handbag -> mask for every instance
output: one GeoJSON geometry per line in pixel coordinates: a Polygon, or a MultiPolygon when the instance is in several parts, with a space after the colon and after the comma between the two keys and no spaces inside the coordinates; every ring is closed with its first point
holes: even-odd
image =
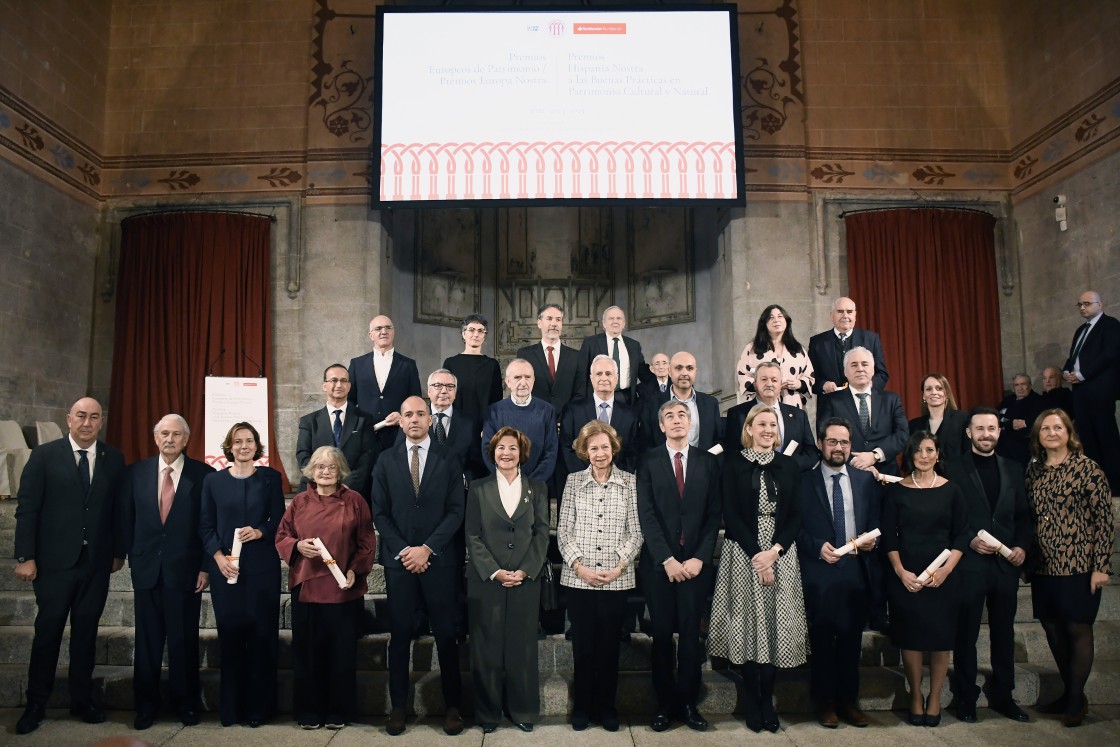
{"type": "Polygon", "coordinates": [[[552,563],[546,558],[542,571],[541,578],[541,600],[540,605],[542,610],[549,611],[558,610],[560,606],[559,593],[559,581],[553,569],[552,563]]]}

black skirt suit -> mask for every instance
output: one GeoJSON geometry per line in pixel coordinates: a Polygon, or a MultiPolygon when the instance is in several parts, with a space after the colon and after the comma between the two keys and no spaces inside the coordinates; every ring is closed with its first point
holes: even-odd
{"type": "Polygon", "coordinates": [[[236,478],[227,469],[207,475],[203,484],[199,531],[204,546],[221,653],[221,679],[220,714],[223,725],[231,725],[240,721],[267,721],[275,710],[280,596],[280,565],[274,546],[275,533],[285,510],[280,474],[271,468],[259,467],[248,478],[236,478]],[[237,584],[230,584],[219,572],[213,556],[216,551],[230,554],[235,530],[247,526],[260,530],[264,536],[242,545],[237,584]]]}

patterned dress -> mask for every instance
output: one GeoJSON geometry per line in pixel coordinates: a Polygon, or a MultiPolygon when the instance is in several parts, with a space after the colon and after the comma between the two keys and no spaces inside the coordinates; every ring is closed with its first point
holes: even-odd
{"type": "MultiPolygon", "coordinates": [[[[748,661],[790,668],[804,664],[808,655],[807,625],[799,562],[795,546],[789,547],[774,565],[775,580],[773,585],[763,586],[752,567],[750,555],[734,540],[725,539],[722,548],[712,607],[709,636],[709,654],[727,659],[734,664],[742,664],[748,661]]],[[[743,500],[758,500],[758,521],[757,534],[760,546],[766,548],[772,546],[775,529],[775,503],[769,499],[766,482],[762,479],[757,496],[747,489],[743,500]]],[[[774,452],[758,452],[748,448],[743,450],[742,457],[760,464],[769,464],[774,458],[774,452]]]]}
{"type": "Polygon", "coordinates": [[[815,380],[815,372],[805,349],[795,355],[789,350],[780,358],[772,348],[756,355],[753,349],[753,341],[744,348],[737,366],[738,403],[756,400],[756,393],[754,387],[754,372],[758,365],[765,361],[777,363],[781,367],[783,381],[795,378],[799,383],[798,390],[792,391],[782,388],[779,397],[781,403],[804,409],[812,392],[812,387],[815,380]]]}

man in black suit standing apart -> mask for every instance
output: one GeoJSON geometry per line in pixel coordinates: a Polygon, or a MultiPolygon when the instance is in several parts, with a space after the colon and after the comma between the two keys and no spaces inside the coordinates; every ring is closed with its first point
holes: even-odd
{"type": "Polygon", "coordinates": [[[639,402],[644,400],[657,401],[657,406],[669,400],[671,386],[670,373],[670,358],[665,352],[659,352],[652,356],[648,365],[651,376],[643,378],[638,387],[639,402]]]}
{"type": "MultiPolygon", "coordinates": [[[[669,400],[684,403],[690,412],[689,444],[704,451],[721,442],[723,422],[720,416],[718,403],[714,397],[696,390],[697,366],[695,357],[687,352],[677,352],[670,360],[670,376],[672,383],[669,400]]],[[[656,403],[644,403],[641,410],[641,421],[642,437],[648,447],[662,445],[667,437],[660,428],[658,415],[659,407],[656,403]]]]}
{"type": "Polygon", "coordinates": [[[199,723],[199,620],[202,592],[209,582],[198,525],[203,479],[214,470],[203,462],[189,458],[183,453],[190,436],[189,426],[181,415],[166,414],[152,431],[159,455],[133,464],[126,471],[122,486],[122,499],[131,531],[129,556],[134,595],[136,641],[133,685],[136,714],[133,727],[140,731],[152,726],[160,707],[160,683],[164,646],[167,642],[169,687],[180,720],[186,727],[199,723]]]}
{"type": "Polygon", "coordinates": [[[972,410],[967,433],[971,441],[971,452],[946,464],[946,477],[960,488],[965,500],[967,532],[972,541],[957,568],[962,574],[962,602],[953,659],[956,684],[957,716],[962,722],[973,723],[977,720],[976,702],[981,690],[977,685],[977,644],[983,611],[987,605],[992,675],[989,684],[988,704],[993,710],[1013,720],[1024,722],[1030,718],[1012,699],[1014,684],[1015,623],[1019,573],[1033,540],[1033,528],[1021,464],[995,454],[1000,433],[999,413],[994,408],[978,407],[972,410]],[[982,528],[1012,550],[1007,559],[998,553],[998,549],[980,540],[977,534],[982,528]]]}
{"type": "Polygon", "coordinates": [[[782,387],[782,376],[781,367],[773,361],[764,361],[758,365],[755,371],[755,383],[756,399],[734,406],[727,411],[723,439],[725,452],[734,453],[742,450],[742,428],[751,409],[758,404],[763,404],[775,410],[778,417],[779,434],[782,453],[790,455],[802,470],[812,469],[819,462],[821,455],[816,445],[807,414],[800,408],[781,403],[779,399],[782,387]],[[789,451],[790,445],[796,442],[793,452],[789,451]]]}
{"type": "Polygon", "coordinates": [[[92,672],[94,667],[98,623],[106,602],[110,574],[123,568],[127,533],[119,502],[119,485],[125,462],[120,452],[98,440],[103,421],[101,404],[89,397],[77,400],[66,417],[70,436],[35,447],[23,472],[16,512],[15,552],[15,575],[34,584],[37,612],[28,674],[27,705],[17,724],[17,734],[27,734],[37,729],[45,713],[45,706],[53,688],[62,636],[69,617],[70,625],[70,659],[68,679],[71,713],[88,723],[103,723],[106,714],[92,701],[92,672]]]}
{"type": "MultiPolygon", "coordinates": [[[[417,367],[414,360],[396,352],[394,348],[395,330],[392,320],[388,316],[378,315],[371,320],[368,333],[373,345],[371,352],[352,359],[349,366],[350,389],[348,400],[373,417],[374,425],[385,422],[387,426],[397,426],[400,420],[399,409],[406,397],[422,395],[417,367]]],[[[380,452],[392,446],[396,439],[397,433],[384,427],[376,433],[380,452]]]]}
{"type": "MultiPolygon", "coordinates": [[[[326,395],[326,406],[300,417],[296,449],[297,460],[301,470],[305,468],[315,450],[322,446],[335,446],[343,452],[351,471],[343,481],[345,485],[359,493],[370,503],[370,475],[378,450],[378,440],[373,428],[376,421],[359,407],[347,401],[352,388],[348,370],[341,364],[335,363],[326,368],[323,375],[323,390],[326,395]]],[[[299,483],[299,491],[305,490],[309,482],[304,476],[299,483]]]]}
{"type": "Polygon", "coordinates": [[[846,379],[843,358],[845,353],[855,347],[863,347],[870,351],[875,362],[875,369],[872,386],[877,391],[884,390],[889,377],[885,364],[880,337],[877,333],[855,326],[857,312],[854,300],[842,296],[834,302],[831,314],[833,329],[812,336],[809,341],[808,354],[816,376],[812,391],[819,395],[833,392],[844,385],[846,379]]]}
{"type": "Polygon", "coordinates": [[[533,396],[551,403],[558,417],[569,400],[586,396],[586,374],[579,366],[579,351],[561,343],[564,308],[556,303],[545,303],[538,309],[537,326],[541,333],[541,342],[518,349],[516,357],[527,361],[532,365],[534,376],[533,396]]]}
{"type": "Polygon", "coordinates": [[[881,498],[879,485],[870,473],[849,467],[852,426],[842,418],[825,419],[818,444],[822,457],[820,467],[801,476],[799,500],[802,522],[797,541],[809,628],[811,693],[816,705],[818,723],[827,728],[838,728],[840,717],[853,726],[866,727],[869,720],[859,708],[859,673],[863,633],[872,599],[878,594],[880,565],[874,551],[877,541],[871,538],[857,547],[858,554],[837,555],[836,550],[856,537],[879,526],[881,498]]]}
{"type": "Polygon", "coordinates": [[[629,472],[635,472],[637,459],[638,415],[636,409],[625,404],[616,396],[617,366],[608,356],[598,355],[592,363],[591,376],[592,396],[570,401],[561,416],[560,439],[560,452],[565,464],[566,474],[578,472],[586,468],[589,463],[581,460],[575,454],[573,443],[583,426],[590,421],[598,419],[608,423],[615,429],[622,444],[619,454],[615,455],[614,462],[619,468],[629,472]]]}
{"type": "Polygon", "coordinates": [[[819,403],[817,416],[818,434],[824,421],[831,417],[840,417],[854,425],[851,435],[851,464],[859,469],[868,470],[874,467],[882,474],[899,475],[897,457],[904,449],[909,437],[909,426],[898,395],[892,392],[872,390],[872,382],[875,360],[870,351],[861,347],[854,347],[844,355],[844,366],[847,382],[847,388],[824,395],[819,403]]]}
{"type": "Polygon", "coordinates": [[[1080,296],[1077,306],[1085,323],[1076,331],[1071,345],[1069,357],[1063,367],[1063,377],[1072,387],[1075,424],[1086,455],[1098,463],[1107,476],[1113,495],[1120,495],[1120,431],[1117,426],[1115,402],[1120,392],[1120,321],[1103,313],[1100,295],[1094,291],[1087,291],[1080,296]]]}
{"type": "Polygon", "coordinates": [[[619,306],[610,306],[604,312],[602,318],[603,332],[586,337],[581,346],[579,367],[581,377],[590,376],[591,363],[597,355],[606,355],[618,364],[619,378],[617,395],[625,404],[636,405],[638,400],[637,387],[640,382],[650,375],[644,361],[640,342],[622,334],[626,327],[626,315],[619,306]]]}
{"type": "Polygon", "coordinates": [[[392,736],[404,732],[408,686],[412,625],[421,597],[426,605],[436,641],[445,711],[444,729],[449,735],[461,732],[463,724],[459,711],[461,694],[458,648],[454,623],[455,590],[463,571],[452,549],[453,538],[464,519],[464,496],[461,464],[447,448],[434,443],[429,431],[433,420],[423,399],[415,395],[404,400],[399,414],[406,441],[382,453],[373,471],[373,519],[380,535],[380,560],[385,570],[387,599],[391,621],[388,661],[391,710],[386,731],[392,736]]]}
{"type": "Polygon", "coordinates": [[[678,719],[694,730],[704,731],[709,725],[697,708],[704,655],[700,643],[700,623],[711,582],[713,553],[721,519],[718,458],[688,444],[691,412],[683,402],[672,401],[659,406],[658,422],[666,443],[643,454],[637,473],[637,494],[639,518],[644,538],[639,572],[652,626],[651,669],[658,705],[650,724],[653,731],[665,731],[673,719],[678,719]],[[673,633],[679,633],[676,678],[673,674],[673,633]]]}

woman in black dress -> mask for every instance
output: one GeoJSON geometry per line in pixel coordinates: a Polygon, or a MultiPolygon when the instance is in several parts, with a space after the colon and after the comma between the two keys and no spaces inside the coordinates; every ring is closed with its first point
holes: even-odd
{"type": "Polygon", "coordinates": [[[950,653],[954,646],[959,604],[956,579],[952,573],[968,543],[964,499],[958,487],[937,473],[939,450],[936,436],[927,431],[919,431],[910,438],[904,457],[909,474],[903,481],[893,484],[887,494],[882,511],[882,546],[896,576],[888,585],[892,643],[901,649],[905,673],[910,692],[909,722],[916,726],[937,726],[941,719],[941,692],[946,679],[950,653]],[[923,652],[930,652],[930,694],[924,705],[921,690],[923,652]],[[944,549],[952,551],[946,563],[923,581],[919,577],[944,549]]]}
{"type": "Polygon", "coordinates": [[[967,437],[965,431],[969,423],[969,414],[959,409],[947,378],[938,373],[930,373],[925,376],[922,383],[922,416],[909,421],[909,433],[912,435],[920,431],[929,431],[937,436],[941,455],[945,459],[952,460],[968,452],[971,442],[967,437]]]}
{"type": "Polygon", "coordinates": [[[499,364],[496,360],[482,353],[482,347],[487,335],[488,322],[484,316],[473,314],[464,318],[461,327],[461,332],[464,343],[464,351],[445,360],[442,365],[456,377],[458,390],[454,406],[469,415],[479,423],[484,421],[489,406],[502,398],[502,377],[499,364]]]}
{"type": "Polygon", "coordinates": [[[221,656],[220,715],[222,726],[230,726],[243,721],[256,728],[269,719],[275,709],[280,596],[280,564],[274,548],[274,536],[285,510],[280,473],[270,468],[254,465],[264,452],[257,431],[250,423],[240,422],[231,427],[221,447],[229,463],[228,469],[208,475],[203,483],[199,530],[206,554],[214,560],[210,563],[211,595],[216,618],[221,656]],[[235,534],[243,542],[236,567],[230,558],[235,534]]]}

